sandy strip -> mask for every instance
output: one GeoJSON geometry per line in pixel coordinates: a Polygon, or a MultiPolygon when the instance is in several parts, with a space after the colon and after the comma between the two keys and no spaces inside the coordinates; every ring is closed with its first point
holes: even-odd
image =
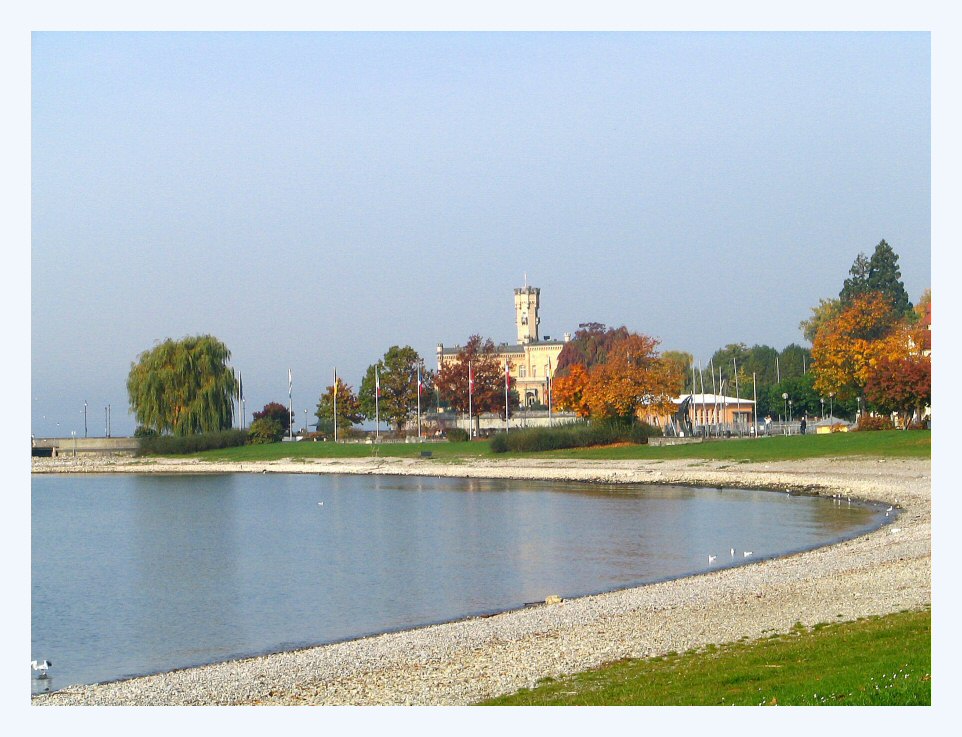
{"type": "Polygon", "coordinates": [[[931,605],[931,465],[928,459],[820,459],[762,464],[704,461],[659,461],[504,460],[461,463],[414,459],[331,459],[224,464],[188,460],[100,459],[34,459],[34,473],[275,473],[341,473],[536,479],[601,483],[667,483],[791,490],[883,502],[893,506],[893,522],[866,536],[813,551],[658,584],[349,642],[189,669],[113,683],[73,687],[32,699],[36,705],[100,704],[137,705],[286,704],[423,705],[466,704],[533,685],[541,678],[577,672],[623,657],[643,657],[785,632],[795,625],[848,620],[931,605]]]}

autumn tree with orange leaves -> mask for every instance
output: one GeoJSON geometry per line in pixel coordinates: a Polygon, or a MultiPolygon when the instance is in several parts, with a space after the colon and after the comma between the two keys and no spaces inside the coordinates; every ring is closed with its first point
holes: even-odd
{"type": "Polygon", "coordinates": [[[887,300],[878,292],[868,292],[855,296],[848,307],[841,310],[837,316],[826,321],[820,326],[813,342],[812,355],[814,362],[815,390],[824,396],[834,393],[841,401],[863,395],[868,369],[872,361],[880,356],[885,347],[882,339],[889,335],[898,320],[898,315],[887,300]]]}
{"type": "Polygon", "coordinates": [[[587,368],[579,362],[571,365],[567,375],[554,380],[552,386],[554,402],[559,408],[575,411],[579,416],[594,419],[635,419],[641,414],[671,415],[676,409],[672,400],[679,394],[683,385],[682,371],[676,362],[664,359],[656,350],[659,341],[648,336],[631,333],[611,344],[604,361],[587,368]]]}
{"type": "Polygon", "coordinates": [[[589,408],[585,399],[585,392],[589,379],[588,371],[583,363],[574,363],[569,366],[567,374],[552,380],[551,385],[552,397],[554,406],[565,411],[573,411],[581,418],[587,418],[589,414],[589,408]]]}
{"type": "Polygon", "coordinates": [[[640,413],[658,415],[671,415],[676,409],[672,400],[679,394],[683,383],[683,376],[676,363],[662,359],[656,350],[659,340],[640,334],[631,334],[611,346],[605,363],[597,365],[590,373],[590,379],[584,393],[591,417],[608,419],[621,418],[636,418],[640,413]]]}
{"type": "Polygon", "coordinates": [[[814,360],[815,390],[825,396],[834,392],[841,400],[862,396],[880,410],[910,415],[930,402],[930,359],[923,349],[927,344],[927,325],[898,312],[881,292],[866,292],[853,298],[849,306],[821,325],[813,342],[812,356],[814,360]]]}

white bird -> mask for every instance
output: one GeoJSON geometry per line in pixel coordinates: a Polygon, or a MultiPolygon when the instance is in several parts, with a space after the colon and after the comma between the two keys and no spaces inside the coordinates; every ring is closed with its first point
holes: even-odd
{"type": "Polygon", "coordinates": [[[47,671],[52,664],[50,661],[45,660],[39,661],[34,660],[30,662],[33,670],[40,671],[38,678],[43,679],[47,678],[47,671]]]}
{"type": "Polygon", "coordinates": [[[893,511],[893,507],[891,506],[889,506],[886,511],[889,512],[893,511]]]}
{"type": "Polygon", "coordinates": [[[752,556],[753,552],[751,551],[744,551],[743,556],[743,557],[747,557],[745,558],[752,556]]]}
{"type": "Polygon", "coordinates": [[[318,502],[319,507],[320,506],[323,506],[324,502],[322,501],[318,502]]]}
{"type": "Polygon", "coordinates": [[[733,547],[730,550],[731,557],[734,558],[735,554],[735,551],[733,547]]]}
{"type": "Polygon", "coordinates": [[[709,564],[713,563],[716,560],[716,556],[714,555],[710,555],[709,554],[708,559],[709,564]]]}

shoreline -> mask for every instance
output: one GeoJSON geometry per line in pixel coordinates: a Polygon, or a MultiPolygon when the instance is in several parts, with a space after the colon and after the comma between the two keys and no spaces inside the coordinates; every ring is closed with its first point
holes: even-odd
{"type": "Polygon", "coordinates": [[[807,626],[926,607],[931,605],[931,459],[828,458],[762,463],[722,461],[594,461],[551,459],[478,460],[458,463],[394,458],[284,460],[252,463],[213,463],[189,459],[99,458],[33,459],[33,473],[332,473],[528,479],[613,484],[676,484],[767,489],[826,495],[839,494],[900,507],[899,520],[867,535],[817,549],[674,580],[414,629],[90,686],[74,686],[32,697],[33,705],[253,705],[463,705],[533,685],[542,678],[582,671],[622,657],[645,657],[789,631],[797,622],[807,626]]]}

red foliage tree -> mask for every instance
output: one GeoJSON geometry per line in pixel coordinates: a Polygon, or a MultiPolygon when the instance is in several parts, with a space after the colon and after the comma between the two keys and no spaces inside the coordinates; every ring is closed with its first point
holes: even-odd
{"type": "MultiPolygon", "coordinates": [[[[494,413],[504,416],[505,405],[504,366],[499,360],[497,350],[492,340],[473,335],[458,352],[453,360],[445,361],[434,379],[441,403],[449,406],[459,413],[467,413],[470,407],[472,415],[476,417],[483,413],[494,413]],[[469,364],[473,375],[473,391],[469,402],[469,364]]],[[[517,394],[513,392],[508,395],[513,407],[517,407],[517,394]]]]}
{"type": "Polygon", "coordinates": [[[928,356],[911,355],[897,358],[883,357],[875,361],[867,372],[865,391],[866,398],[881,411],[898,413],[903,419],[903,427],[907,427],[913,414],[920,416],[926,406],[931,403],[931,361],[928,356]]]}
{"type": "Polygon", "coordinates": [[[568,374],[572,366],[579,364],[589,370],[596,365],[604,363],[613,344],[628,337],[629,333],[626,327],[614,328],[608,328],[602,323],[582,323],[570,341],[564,345],[558,357],[558,364],[554,377],[561,377],[568,374]]]}
{"type": "Polygon", "coordinates": [[[290,426],[290,414],[287,407],[277,402],[270,402],[264,406],[263,410],[253,412],[253,420],[257,420],[261,418],[273,419],[280,423],[285,432],[289,430],[290,426]]]}

